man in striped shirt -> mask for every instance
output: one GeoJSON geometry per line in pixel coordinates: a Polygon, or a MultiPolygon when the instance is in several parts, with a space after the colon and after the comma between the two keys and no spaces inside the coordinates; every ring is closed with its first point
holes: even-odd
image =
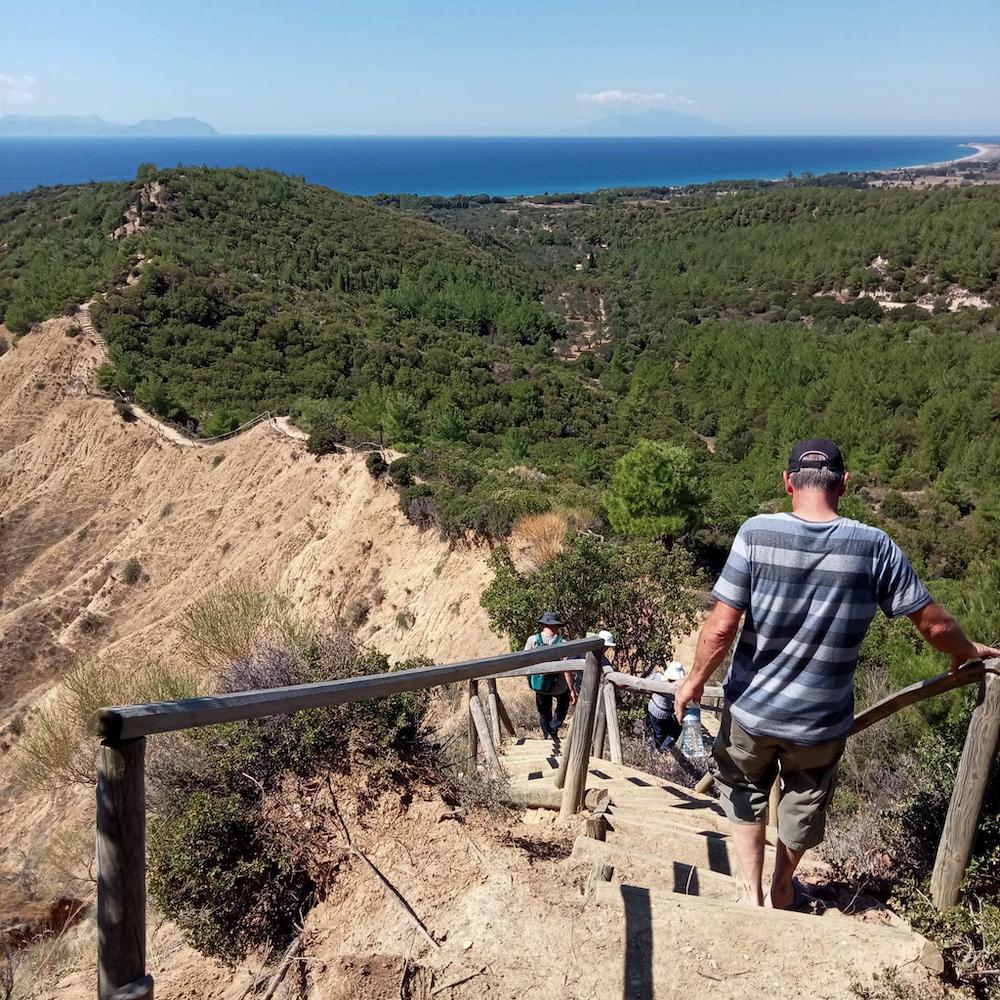
{"type": "Polygon", "coordinates": [[[794,446],[783,480],[792,500],[792,514],[756,515],[741,526],[713,593],[718,602],[701,630],[693,669],[675,695],[675,713],[680,720],[686,703],[700,699],[706,682],[723,660],[745,618],[725,685],[723,721],[710,763],[731,825],[742,874],[742,898],[745,903],[783,908],[794,903],[793,875],[804,851],[821,843],[837,769],[854,716],[853,681],[860,645],[878,608],[890,617],[909,616],[930,646],[951,656],[952,671],[971,660],[1000,656],[1000,650],[969,641],[958,622],[932,599],[902,552],[883,531],[837,515],[848,477],[839,448],[833,442],[812,439],[794,446]],[[761,889],[768,791],[780,771],[782,781],[775,868],[766,902],[761,889]]]}

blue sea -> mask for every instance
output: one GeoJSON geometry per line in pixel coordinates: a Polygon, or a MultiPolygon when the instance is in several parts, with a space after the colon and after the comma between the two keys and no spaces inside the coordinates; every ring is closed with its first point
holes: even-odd
{"type": "Polygon", "coordinates": [[[191,138],[0,138],[0,194],[28,190],[39,185],[134,179],[138,165],[149,161],[162,168],[180,165],[268,168],[351,194],[406,193],[423,195],[486,194],[508,196],[591,191],[624,186],[668,186],[747,178],[774,179],[793,174],[887,169],[956,159],[976,152],[961,144],[969,141],[998,142],[997,137],[784,137],[664,138],[264,137],[223,136],[191,138]]]}

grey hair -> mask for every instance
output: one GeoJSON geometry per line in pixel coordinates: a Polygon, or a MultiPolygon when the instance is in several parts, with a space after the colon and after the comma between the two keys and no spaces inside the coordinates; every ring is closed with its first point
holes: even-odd
{"type": "Polygon", "coordinates": [[[824,466],[817,468],[806,468],[789,474],[789,478],[793,487],[798,490],[809,489],[827,491],[838,490],[843,483],[845,474],[843,470],[834,470],[824,466]]]}

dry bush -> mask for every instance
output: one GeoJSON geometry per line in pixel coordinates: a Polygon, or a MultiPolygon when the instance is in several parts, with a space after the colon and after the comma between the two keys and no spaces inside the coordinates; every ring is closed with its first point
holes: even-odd
{"type": "Polygon", "coordinates": [[[508,801],[510,782],[510,776],[501,768],[499,773],[473,768],[464,774],[458,785],[458,795],[461,805],[470,811],[479,809],[484,810],[494,819],[508,821],[513,814],[524,811],[519,807],[514,806],[508,801]]]}
{"type": "MultiPolygon", "coordinates": [[[[80,929],[69,935],[66,930],[56,935],[46,936],[23,951],[19,951],[16,961],[10,961],[10,984],[7,988],[8,973],[0,974],[0,984],[9,990],[5,1000],[34,1000],[42,995],[54,995],[59,983],[68,975],[93,961],[90,956],[96,945],[96,927],[89,915],[80,929]]],[[[0,957],[0,961],[7,962],[6,958],[0,957]]]]}
{"type": "Polygon", "coordinates": [[[561,514],[549,512],[545,513],[525,515],[516,522],[511,533],[511,549],[519,554],[520,570],[530,573],[536,572],[551,561],[563,551],[563,544],[567,531],[567,518],[561,514]]]}
{"type": "Polygon", "coordinates": [[[232,663],[249,656],[260,641],[274,635],[299,649],[305,650],[314,639],[314,627],[295,614],[288,598],[271,588],[246,579],[234,578],[206,592],[185,613],[179,628],[185,640],[183,651],[192,664],[205,672],[218,672],[232,663]]]}
{"type": "Polygon", "coordinates": [[[88,723],[95,712],[103,707],[192,697],[197,691],[197,680],[188,672],[178,670],[160,661],[151,661],[138,666],[91,658],[74,666],[63,675],[60,686],[51,702],[28,725],[14,752],[14,773],[19,784],[27,789],[40,790],[80,782],[92,785],[96,779],[95,759],[97,740],[88,735],[88,723]]]}

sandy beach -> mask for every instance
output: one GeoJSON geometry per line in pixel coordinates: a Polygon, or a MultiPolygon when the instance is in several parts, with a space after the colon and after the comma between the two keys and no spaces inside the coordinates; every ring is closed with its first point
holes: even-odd
{"type": "Polygon", "coordinates": [[[885,171],[887,173],[914,170],[922,170],[949,167],[959,164],[1000,160],[1000,144],[974,143],[964,143],[963,146],[977,150],[975,153],[947,161],[909,166],[885,171]]]}

